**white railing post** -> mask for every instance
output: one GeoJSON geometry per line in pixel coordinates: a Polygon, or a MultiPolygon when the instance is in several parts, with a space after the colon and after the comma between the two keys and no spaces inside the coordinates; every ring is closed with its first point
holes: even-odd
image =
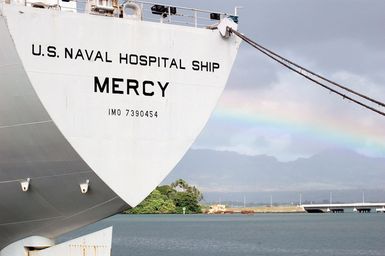
{"type": "Polygon", "coordinates": [[[168,11],[169,23],[172,23],[171,16],[171,8],[172,7],[168,6],[168,11]]]}
{"type": "Polygon", "coordinates": [[[85,11],[85,13],[89,14],[91,11],[91,5],[90,0],[86,0],[85,11]]]}
{"type": "Polygon", "coordinates": [[[198,26],[198,15],[196,10],[194,10],[194,22],[196,29],[198,26]]]}

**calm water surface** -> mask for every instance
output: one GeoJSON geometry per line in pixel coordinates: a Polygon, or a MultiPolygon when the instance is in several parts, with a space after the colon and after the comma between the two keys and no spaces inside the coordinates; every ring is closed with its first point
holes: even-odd
{"type": "Polygon", "coordinates": [[[342,255],[346,256],[365,255],[378,255],[385,256],[385,214],[363,214],[346,213],[342,214],[269,214],[247,215],[221,215],[217,216],[197,215],[117,215],[78,231],[62,237],[59,241],[67,240],[76,236],[88,233],[112,225],[114,230],[112,256],[176,256],[205,255],[232,256],[257,255],[270,256],[283,255],[287,256],[314,255],[342,255]]]}

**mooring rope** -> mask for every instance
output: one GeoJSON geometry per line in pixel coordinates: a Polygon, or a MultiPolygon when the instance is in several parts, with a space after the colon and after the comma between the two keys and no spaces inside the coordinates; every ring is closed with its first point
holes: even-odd
{"type": "Polygon", "coordinates": [[[336,86],[348,92],[356,95],[364,99],[372,102],[377,104],[382,107],[385,107],[385,103],[381,102],[361,93],[355,91],[349,88],[324,77],[285,58],[270,50],[255,42],[246,36],[237,31],[232,29],[233,28],[227,27],[228,31],[235,34],[247,43],[253,47],[269,57],[287,68],[311,81],[336,94],[344,98],[361,106],[379,114],[385,117],[385,113],[379,110],[360,101],[340,92],[321,82],[310,76],[311,75],[336,86]]]}

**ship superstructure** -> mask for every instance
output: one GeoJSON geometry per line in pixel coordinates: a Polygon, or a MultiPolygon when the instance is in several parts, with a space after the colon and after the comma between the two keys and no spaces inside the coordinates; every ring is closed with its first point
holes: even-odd
{"type": "MultiPolygon", "coordinates": [[[[236,29],[238,16],[234,15],[144,2],[128,1],[122,4],[116,1],[100,0],[82,2],[3,0],[0,4],[0,249],[27,237],[34,237],[36,241],[50,240],[60,235],[137,205],[158,185],[184,155],[204,126],[225,86],[241,41],[228,35],[227,26],[236,29]]],[[[2,255],[9,255],[11,245],[2,250],[2,255]]],[[[39,247],[32,242],[24,248],[39,247]]]]}

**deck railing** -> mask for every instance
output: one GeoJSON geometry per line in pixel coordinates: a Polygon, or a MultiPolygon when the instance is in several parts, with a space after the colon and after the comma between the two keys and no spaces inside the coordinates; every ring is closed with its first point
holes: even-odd
{"type": "Polygon", "coordinates": [[[211,27],[217,24],[225,17],[237,17],[237,7],[234,14],[230,14],[223,12],[219,12],[207,10],[170,5],[167,5],[154,2],[142,1],[133,1],[127,0],[122,2],[118,0],[70,0],[66,1],[58,0],[0,0],[1,4],[7,3],[24,5],[39,8],[43,8],[82,13],[89,13],[95,15],[102,15],[123,18],[132,18],[133,14],[129,12],[129,8],[123,8],[127,4],[134,4],[140,7],[140,19],[142,20],[155,22],[166,23],[195,27],[211,27]]]}
{"type": "Polygon", "coordinates": [[[166,23],[177,24],[196,27],[206,27],[218,23],[221,18],[228,16],[236,16],[233,14],[228,14],[223,12],[219,12],[207,10],[192,8],[177,6],[169,6],[153,2],[141,1],[130,1],[140,4],[142,11],[142,16],[144,20],[151,21],[157,21],[162,23],[166,23]],[[166,9],[163,13],[159,13],[155,14],[152,8],[155,6],[162,6],[166,9]]]}

